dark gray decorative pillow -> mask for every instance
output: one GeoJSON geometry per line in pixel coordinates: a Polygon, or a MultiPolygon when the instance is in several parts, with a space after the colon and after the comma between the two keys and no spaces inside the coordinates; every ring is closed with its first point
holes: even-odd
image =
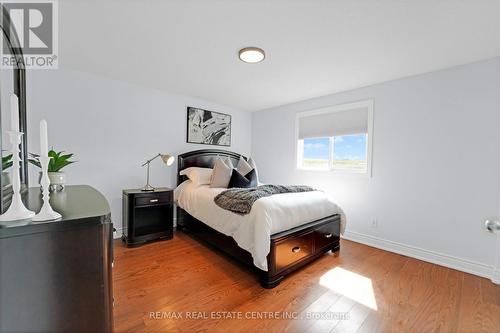
{"type": "Polygon", "coordinates": [[[254,169],[249,172],[245,175],[242,175],[237,169],[233,169],[230,181],[229,182],[228,188],[247,188],[256,187],[258,184],[256,176],[256,172],[254,169]]]}

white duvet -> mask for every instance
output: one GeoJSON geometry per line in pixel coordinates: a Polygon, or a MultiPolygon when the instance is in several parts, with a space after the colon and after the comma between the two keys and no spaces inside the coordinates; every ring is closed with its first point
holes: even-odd
{"type": "Polygon", "coordinates": [[[345,224],[345,216],[342,210],[324,193],[319,191],[296,193],[277,194],[257,200],[253,205],[250,213],[246,215],[239,215],[221,208],[215,204],[214,197],[219,193],[225,190],[224,188],[211,188],[206,185],[196,186],[188,179],[174,190],[174,198],[177,204],[191,215],[219,232],[232,237],[240,247],[251,253],[255,266],[265,271],[268,269],[266,258],[270,250],[270,235],[335,214],[341,214],[341,232],[343,232],[345,224]]]}

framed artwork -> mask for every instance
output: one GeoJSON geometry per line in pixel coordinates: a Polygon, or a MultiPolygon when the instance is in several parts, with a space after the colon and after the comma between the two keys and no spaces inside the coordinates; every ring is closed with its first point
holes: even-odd
{"type": "Polygon", "coordinates": [[[192,143],[213,145],[226,146],[231,146],[231,115],[221,113],[192,107],[187,107],[187,142],[192,143]]]}

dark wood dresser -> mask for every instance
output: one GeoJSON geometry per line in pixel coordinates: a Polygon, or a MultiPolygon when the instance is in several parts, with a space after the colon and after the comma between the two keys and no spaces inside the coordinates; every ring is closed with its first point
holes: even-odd
{"type": "MultiPolygon", "coordinates": [[[[52,193],[50,201],[53,209],[61,213],[62,218],[55,221],[36,222],[28,221],[0,222],[0,332],[113,332],[112,263],[113,259],[112,244],[113,229],[109,205],[104,196],[92,187],[83,185],[77,186],[67,186],[63,192],[52,193]]],[[[37,212],[41,206],[41,193],[39,188],[30,188],[25,199],[28,208],[37,212]]]]}

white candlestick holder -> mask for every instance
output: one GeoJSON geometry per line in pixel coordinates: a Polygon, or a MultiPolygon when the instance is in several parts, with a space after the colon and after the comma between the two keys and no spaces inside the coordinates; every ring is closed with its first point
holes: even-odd
{"type": "Polygon", "coordinates": [[[11,172],[12,176],[12,187],[13,193],[11,203],[8,209],[4,214],[0,215],[0,221],[10,221],[21,220],[31,218],[35,215],[35,212],[28,210],[22,201],[20,190],[21,188],[19,167],[21,160],[19,156],[21,140],[23,132],[13,131],[7,131],[12,147],[12,168],[11,172]]]}
{"type": "Polygon", "coordinates": [[[43,204],[40,211],[33,217],[33,221],[44,221],[53,220],[61,218],[61,214],[53,210],[49,202],[50,196],[50,189],[49,191],[50,183],[50,179],[48,175],[48,165],[51,157],[45,156],[40,156],[39,159],[41,165],[42,173],[40,184],[42,188],[42,192],[43,204]]]}

